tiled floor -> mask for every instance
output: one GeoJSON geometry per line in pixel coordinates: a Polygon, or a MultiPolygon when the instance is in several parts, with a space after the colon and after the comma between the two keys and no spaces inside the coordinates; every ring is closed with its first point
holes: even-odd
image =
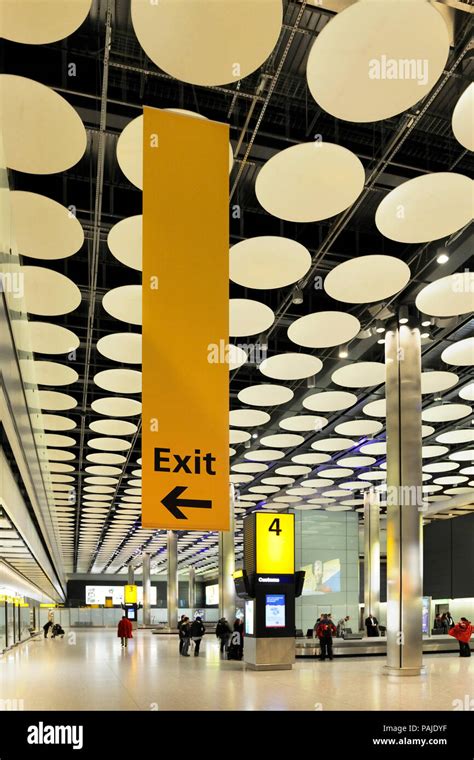
{"type": "Polygon", "coordinates": [[[384,658],[347,658],[330,661],[298,660],[292,671],[258,672],[246,671],[242,663],[221,660],[216,639],[210,634],[204,640],[200,657],[181,658],[177,653],[177,637],[153,635],[148,631],[138,631],[126,650],[121,649],[120,641],[112,630],[72,631],[73,637],[53,640],[38,637],[0,657],[0,700],[22,700],[24,710],[157,710],[317,710],[453,710],[453,700],[466,700],[474,697],[474,658],[459,658],[456,654],[426,655],[427,676],[396,679],[383,674],[384,658]]]}

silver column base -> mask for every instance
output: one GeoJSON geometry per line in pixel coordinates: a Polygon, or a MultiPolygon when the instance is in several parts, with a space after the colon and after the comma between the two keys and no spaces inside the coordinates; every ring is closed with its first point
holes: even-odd
{"type": "Polygon", "coordinates": [[[423,665],[419,667],[401,668],[397,668],[389,666],[384,666],[383,671],[384,675],[401,677],[412,676],[421,676],[426,674],[426,666],[423,665]]]}
{"type": "Polygon", "coordinates": [[[244,641],[244,660],[246,667],[252,670],[291,670],[292,666],[295,661],[295,641],[294,637],[288,638],[262,638],[246,637],[244,641]]]}

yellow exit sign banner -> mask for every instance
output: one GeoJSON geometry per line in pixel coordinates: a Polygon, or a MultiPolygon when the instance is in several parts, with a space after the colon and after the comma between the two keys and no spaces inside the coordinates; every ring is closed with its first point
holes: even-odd
{"type": "Polygon", "coordinates": [[[142,414],[142,527],[189,530],[229,530],[229,370],[226,361],[215,361],[216,352],[213,348],[229,342],[228,125],[162,110],[145,108],[143,142],[143,247],[142,414]]]}
{"type": "Polygon", "coordinates": [[[271,513],[264,511],[255,513],[256,521],[256,573],[281,575],[288,574],[294,574],[295,568],[295,543],[294,514],[271,513]]]}

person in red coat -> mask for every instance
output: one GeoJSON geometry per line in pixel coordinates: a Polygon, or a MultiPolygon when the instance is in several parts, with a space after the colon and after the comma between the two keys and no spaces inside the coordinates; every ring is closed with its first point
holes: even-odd
{"type": "Polygon", "coordinates": [[[323,614],[316,626],[316,634],[319,639],[320,645],[320,658],[323,662],[326,658],[326,656],[333,661],[332,639],[336,632],[336,628],[333,623],[328,614],[323,614]]]}
{"type": "Polygon", "coordinates": [[[132,631],[132,625],[130,620],[124,615],[118,624],[117,636],[121,638],[121,647],[127,647],[128,641],[129,638],[133,638],[132,631]]]}
{"type": "Polygon", "coordinates": [[[458,640],[460,649],[460,657],[471,657],[471,652],[469,642],[474,629],[473,625],[466,618],[462,617],[459,623],[457,624],[448,631],[449,634],[458,640]]]}

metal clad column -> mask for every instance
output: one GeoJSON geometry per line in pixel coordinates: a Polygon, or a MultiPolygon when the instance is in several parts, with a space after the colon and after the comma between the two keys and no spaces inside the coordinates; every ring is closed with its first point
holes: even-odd
{"type": "Polygon", "coordinates": [[[177,533],[169,529],[167,533],[167,604],[168,625],[173,630],[177,627],[178,609],[178,587],[177,564],[177,533]]]}
{"type": "Polygon", "coordinates": [[[188,606],[192,612],[195,607],[195,568],[189,568],[188,581],[188,606]]]}
{"type": "Polygon", "coordinates": [[[143,626],[151,626],[150,601],[150,592],[151,588],[150,575],[150,553],[144,552],[142,556],[143,557],[142,572],[143,596],[143,626]]]}
{"type": "Polygon", "coordinates": [[[134,580],[134,569],[133,565],[128,565],[128,585],[134,585],[135,581],[134,580]]]}
{"type": "Polygon", "coordinates": [[[380,602],[380,522],[378,493],[372,488],[364,492],[364,609],[365,618],[371,613],[379,620],[380,602]]]}
{"type": "Polygon", "coordinates": [[[219,617],[226,617],[231,626],[235,616],[235,608],[236,604],[233,574],[235,570],[235,559],[234,536],[235,523],[234,514],[234,497],[233,486],[231,486],[230,495],[230,508],[229,531],[219,533],[219,573],[218,577],[219,591],[219,617]]]}
{"type": "Polygon", "coordinates": [[[407,324],[392,324],[386,333],[386,395],[387,417],[386,421],[387,439],[387,672],[396,675],[418,675],[424,672],[422,661],[422,459],[421,412],[421,351],[419,330],[407,324]]]}

